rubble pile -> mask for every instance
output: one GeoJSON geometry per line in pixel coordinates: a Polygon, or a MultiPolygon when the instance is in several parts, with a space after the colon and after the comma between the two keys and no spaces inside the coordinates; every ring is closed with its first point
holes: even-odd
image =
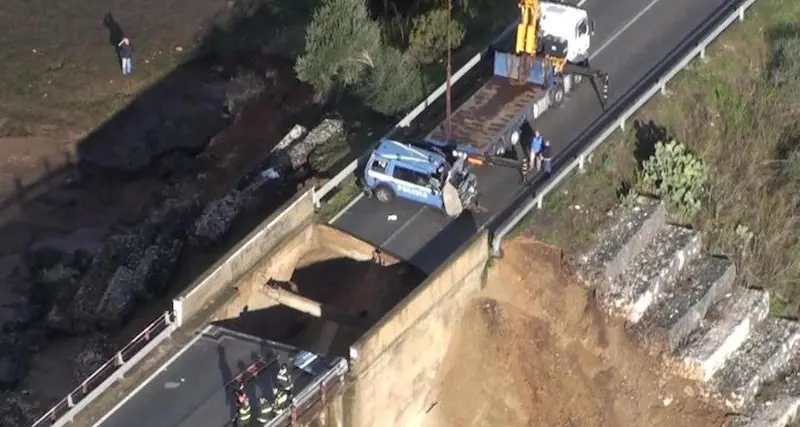
{"type": "Polygon", "coordinates": [[[113,351],[105,336],[100,334],[95,334],[85,343],[81,350],[76,356],[72,362],[75,367],[74,378],[77,384],[85,380],[111,358],[113,351]]]}
{"type": "Polygon", "coordinates": [[[795,419],[800,405],[800,390],[787,378],[795,378],[800,361],[800,322],[768,317],[770,297],[768,291],[736,285],[736,270],[733,262],[723,257],[713,257],[700,252],[700,235],[695,231],[668,223],[659,202],[640,198],[636,204],[620,214],[616,222],[580,260],[578,277],[589,287],[594,288],[600,303],[609,315],[622,317],[629,325],[631,334],[651,352],[662,355],[677,374],[702,383],[706,395],[730,410],[743,415],[734,424],[743,427],[785,427],[795,419]]]}
{"type": "Polygon", "coordinates": [[[314,149],[342,132],[343,126],[342,121],[327,119],[302,138],[305,130],[297,125],[272,151],[265,165],[261,166],[258,171],[249,174],[243,178],[239,185],[224,196],[208,203],[194,225],[192,242],[199,246],[216,244],[227,235],[237,217],[244,212],[254,208],[262,197],[269,197],[274,190],[285,182],[290,175],[306,163],[310,154],[314,149]]]}

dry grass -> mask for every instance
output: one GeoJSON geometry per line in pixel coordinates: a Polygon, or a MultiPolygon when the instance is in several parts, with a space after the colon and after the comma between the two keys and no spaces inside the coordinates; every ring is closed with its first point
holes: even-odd
{"type": "Polygon", "coordinates": [[[573,250],[579,249],[589,242],[594,231],[608,220],[608,213],[635,182],[640,161],[658,140],[673,138],[683,143],[702,158],[710,168],[711,180],[704,209],[691,224],[703,232],[710,251],[735,257],[743,277],[749,285],[769,289],[774,296],[773,314],[794,317],[800,313],[800,219],[798,205],[797,175],[791,176],[799,167],[788,160],[799,148],[800,133],[796,124],[800,114],[793,106],[796,97],[772,84],[768,76],[774,63],[774,46],[778,38],[794,37],[800,45],[799,32],[785,30],[795,28],[800,4],[793,0],[761,0],[753,8],[744,22],[735,26],[720,38],[705,60],[695,62],[672,83],[668,96],[654,99],[637,116],[638,125],[623,134],[618,134],[594,155],[593,163],[585,173],[572,178],[547,201],[544,211],[531,220],[530,230],[545,239],[573,250]]]}

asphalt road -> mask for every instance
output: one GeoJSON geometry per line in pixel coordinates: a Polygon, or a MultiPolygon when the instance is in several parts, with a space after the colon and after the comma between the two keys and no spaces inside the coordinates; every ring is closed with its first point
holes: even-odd
{"type": "MultiPolygon", "coordinates": [[[[172,362],[166,365],[162,371],[141,385],[141,389],[133,393],[93,427],[223,427],[232,419],[235,409],[232,392],[224,386],[262,354],[278,354],[283,358],[288,357],[284,350],[259,340],[240,336],[225,329],[213,327],[213,332],[202,335],[172,362]]],[[[271,381],[276,376],[278,363],[270,363],[249,386],[248,392],[255,411],[257,398],[264,393],[271,397],[271,381]]],[[[294,369],[295,390],[300,391],[313,380],[312,376],[294,369]]]]}
{"type": "MultiPolygon", "coordinates": [[[[430,274],[482,227],[510,203],[522,186],[518,172],[512,169],[492,168],[477,170],[481,195],[481,204],[486,210],[478,214],[464,214],[453,221],[436,210],[399,199],[385,205],[374,200],[361,198],[349,206],[334,219],[332,225],[404,259],[430,274]],[[390,220],[389,215],[396,215],[397,220],[390,220]]],[[[638,82],[689,34],[729,0],[588,0],[581,3],[596,23],[591,62],[594,67],[605,70],[610,76],[609,107],[616,102],[638,82]]],[[[559,109],[549,110],[535,122],[534,127],[551,141],[555,157],[578,139],[581,132],[592,124],[602,113],[602,107],[592,86],[584,83],[573,92],[559,109]]]]}

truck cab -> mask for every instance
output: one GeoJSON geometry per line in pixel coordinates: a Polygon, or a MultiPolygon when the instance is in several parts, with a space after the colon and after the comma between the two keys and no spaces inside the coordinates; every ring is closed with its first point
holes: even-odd
{"type": "Polygon", "coordinates": [[[556,57],[564,58],[569,62],[576,64],[582,63],[588,60],[591,37],[594,32],[594,22],[589,18],[586,10],[563,4],[548,2],[540,2],[541,14],[540,22],[542,37],[542,46],[544,53],[556,57]]]}
{"type": "Polygon", "coordinates": [[[458,217],[465,209],[470,210],[477,207],[477,181],[475,175],[470,171],[465,156],[453,156],[453,162],[440,150],[433,147],[425,148],[402,143],[389,139],[383,139],[371,154],[364,167],[362,185],[365,196],[374,197],[381,203],[389,203],[398,197],[429,206],[442,211],[450,217],[458,217]]]}

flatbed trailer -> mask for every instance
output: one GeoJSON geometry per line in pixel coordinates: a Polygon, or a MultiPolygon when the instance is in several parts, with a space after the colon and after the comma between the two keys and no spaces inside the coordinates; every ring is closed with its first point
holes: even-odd
{"type": "Polygon", "coordinates": [[[549,109],[557,107],[563,102],[567,93],[584,77],[599,78],[602,86],[601,103],[607,97],[608,77],[604,72],[592,69],[587,65],[568,64],[560,71],[550,60],[539,58],[525,58],[495,50],[493,61],[493,77],[454,111],[451,117],[451,136],[447,137],[447,120],[442,121],[425,139],[429,141],[450,146],[454,145],[465,151],[490,156],[502,155],[512,150],[516,150],[519,161],[520,147],[512,144],[511,137],[514,132],[519,130],[525,122],[531,122],[549,109]]]}
{"type": "MultiPolygon", "coordinates": [[[[466,145],[485,154],[502,154],[510,145],[510,135],[527,121],[533,120],[550,107],[550,103],[545,89],[537,85],[516,83],[504,77],[494,76],[453,113],[451,119],[451,140],[457,142],[459,146],[466,145]]],[[[446,120],[437,126],[426,138],[446,142],[446,120]]]]}

